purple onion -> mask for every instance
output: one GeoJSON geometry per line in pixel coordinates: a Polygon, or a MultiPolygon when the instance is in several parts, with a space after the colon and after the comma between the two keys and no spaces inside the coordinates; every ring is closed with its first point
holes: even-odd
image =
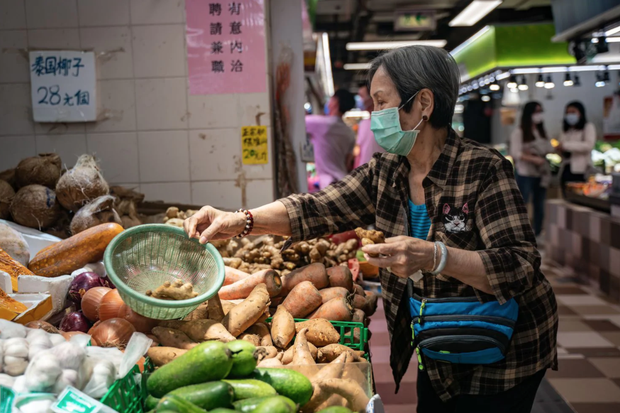
{"type": "Polygon", "coordinates": [[[77,331],[85,333],[89,332],[90,324],[89,322],[80,310],[75,312],[71,312],[66,314],[62,320],[60,324],[59,329],[64,332],[77,331]]]}
{"type": "Polygon", "coordinates": [[[76,276],[71,283],[68,293],[70,299],[78,308],[81,308],[81,301],[84,294],[90,289],[94,287],[105,287],[112,288],[107,278],[103,278],[94,272],[85,272],[76,276]]]}

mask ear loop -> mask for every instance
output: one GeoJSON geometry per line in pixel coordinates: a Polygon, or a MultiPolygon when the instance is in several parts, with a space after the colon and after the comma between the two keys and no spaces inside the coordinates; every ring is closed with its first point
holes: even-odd
{"type": "Polygon", "coordinates": [[[399,107],[398,108],[399,111],[413,99],[415,98],[415,97],[419,92],[419,91],[417,92],[410,97],[406,102],[399,107]]]}

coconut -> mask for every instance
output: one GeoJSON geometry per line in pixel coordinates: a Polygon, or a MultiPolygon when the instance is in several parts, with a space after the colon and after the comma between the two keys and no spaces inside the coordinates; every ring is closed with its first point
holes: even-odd
{"type": "Polygon", "coordinates": [[[10,216],[10,205],[14,197],[15,192],[11,185],[5,181],[0,180],[0,219],[8,219],[10,216]]]}
{"type": "Polygon", "coordinates": [[[22,265],[27,266],[30,258],[30,253],[28,245],[22,234],[5,224],[0,223],[0,248],[10,255],[14,259],[21,263],[22,265]]]}
{"type": "Polygon", "coordinates": [[[122,225],[121,219],[113,207],[115,198],[109,194],[96,199],[82,207],[75,215],[72,220],[70,228],[73,235],[75,235],[87,229],[104,223],[115,222],[122,225]]]}
{"type": "Polygon", "coordinates": [[[10,211],[14,221],[22,225],[33,228],[40,229],[49,227],[55,223],[61,214],[61,208],[58,202],[54,191],[42,185],[30,185],[20,189],[16,194],[11,204],[10,211]]]}
{"type": "Polygon", "coordinates": [[[59,202],[65,208],[72,211],[76,211],[89,202],[97,198],[108,194],[109,188],[107,183],[101,174],[96,161],[91,155],[81,155],[74,167],[61,176],[56,187],[59,202]]]}
{"type": "Polygon", "coordinates": [[[71,234],[70,229],[71,217],[68,211],[61,208],[61,212],[60,217],[51,227],[47,228],[44,232],[62,239],[70,238],[71,234]]]}
{"type": "Polygon", "coordinates": [[[15,169],[10,169],[0,172],[0,180],[2,180],[8,183],[14,190],[17,189],[15,175],[16,174],[15,169]]]}
{"type": "Polygon", "coordinates": [[[18,165],[16,169],[16,183],[18,188],[36,184],[45,186],[49,188],[54,189],[60,177],[61,167],[61,159],[56,153],[45,153],[38,156],[23,159],[18,165]]]}

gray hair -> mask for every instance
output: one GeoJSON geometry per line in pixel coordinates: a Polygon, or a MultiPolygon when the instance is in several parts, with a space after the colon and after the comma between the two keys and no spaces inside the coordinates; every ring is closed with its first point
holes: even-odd
{"type": "MultiPolygon", "coordinates": [[[[401,99],[401,105],[409,99],[414,94],[424,88],[430,89],[434,95],[434,110],[429,119],[430,124],[437,128],[443,128],[451,124],[457,99],[460,80],[458,67],[455,61],[449,53],[442,49],[428,46],[410,46],[393,50],[381,55],[372,61],[369,73],[369,84],[379,68],[383,67],[395,85],[401,99]]],[[[408,113],[412,109],[413,101],[404,105],[403,109],[408,113]]]]}

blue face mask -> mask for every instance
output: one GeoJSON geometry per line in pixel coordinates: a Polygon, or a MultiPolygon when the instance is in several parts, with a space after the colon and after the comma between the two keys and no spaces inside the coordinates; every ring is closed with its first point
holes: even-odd
{"type": "Polygon", "coordinates": [[[574,113],[569,113],[565,115],[565,120],[568,125],[573,126],[577,125],[580,120],[580,116],[578,114],[574,113]]]}
{"type": "Polygon", "coordinates": [[[399,114],[400,109],[404,106],[416,96],[418,92],[416,92],[407,102],[398,108],[394,107],[378,111],[371,112],[371,129],[377,142],[386,152],[403,156],[407,156],[413,147],[420,131],[415,129],[422,123],[423,119],[415,126],[413,130],[407,131],[403,131],[400,123],[399,114]]]}

